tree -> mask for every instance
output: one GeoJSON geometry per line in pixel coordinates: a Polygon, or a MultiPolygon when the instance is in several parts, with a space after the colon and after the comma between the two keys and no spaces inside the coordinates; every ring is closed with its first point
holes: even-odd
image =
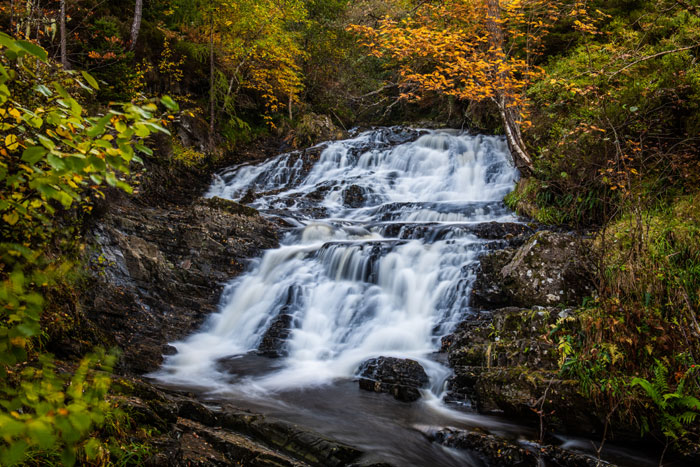
{"type": "MultiPolygon", "coordinates": [[[[135,0],[135,5],[134,16],[131,28],[130,35],[130,50],[133,50],[135,48],[139,33],[142,19],[143,5],[143,0],[135,0]]],[[[66,0],[62,0],[63,3],[66,0]]]]}
{"type": "Polygon", "coordinates": [[[190,28],[187,32],[192,40],[206,46],[209,69],[209,114],[210,134],[212,140],[220,114],[226,114],[233,126],[246,125],[236,116],[238,99],[243,91],[251,92],[264,103],[264,119],[272,126],[272,114],[280,110],[283,102],[288,105],[298,102],[298,96],[303,87],[299,61],[305,55],[300,45],[300,35],[298,25],[305,21],[306,11],[302,0],[262,1],[243,0],[235,1],[219,0],[195,5],[184,3],[176,14],[189,17],[191,22],[198,24],[196,36],[190,28]]]}
{"type": "Polygon", "coordinates": [[[521,128],[529,125],[526,92],[530,83],[543,74],[534,59],[540,52],[543,39],[556,21],[566,13],[570,16],[586,15],[578,1],[571,2],[535,0],[447,0],[439,3],[422,2],[401,19],[383,18],[376,27],[356,25],[351,28],[360,34],[363,43],[375,56],[385,58],[396,68],[397,82],[403,90],[401,98],[418,100],[426,93],[436,92],[466,101],[492,101],[498,109],[506,136],[517,167],[524,172],[532,171],[532,160],[521,137],[521,128]]]}
{"type": "Polygon", "coordinates": [[[66,46],[67,48],[66,31],[66,9],[65,0],[60,0],[60,24],[59,28],[60,40],[60,61],[64,69],[68,69],[69,65],[67,57],[66,46]]]}

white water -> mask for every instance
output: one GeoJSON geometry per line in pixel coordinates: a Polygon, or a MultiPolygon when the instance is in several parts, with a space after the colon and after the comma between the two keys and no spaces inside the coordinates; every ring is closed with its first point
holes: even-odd
{"type": "Polygon", "coordinates": [[[260,394],[326,384],[338,379],[351,379],[363,361],[379,355],[418,359],[431,378],[433,394],[438,394],[449,370],[428,357],[439,347],[439,338],[449,332],[468,312],[468,298],[473,277],[473,267],[486,244],[463,228],[451,230],[455,226],[494,221],[516,221],[500,202],[518,177],[502,137],[473,136],[452,132],[427,131],[415,141],[393,146],[388,141],[404,130],[382,130],[365,132],[355,138],[329,144],[309,172],[304,173],[302,159],[295,154],[282,155],[263,164],[234,168],[216,179],[207,195],[239,200],[249,189],[264,195],[251,204],[260,210],[281,214],[299,227],[285,237],[280,248],[268,251],[248,272],[227,286],[219,310],[199,332],[176,344],[177,354],[168,357],[157,377],[167,383],[205,388],[208,392],[237,391],[260,394]],[[234,381],[218,363],[222,358],[243,355],[256,350],[269,326],[282,310],[294,318],[285,349],[287,356],[277,362],[276,369],[261,375],[238,375],[234,381]],[[353,184],[352,190],[364,192],[364,201],[350,208],[343,204],[343,194],[353,184]],[[428,226],[424,234],[411,231],[418,225],[428,226]],[[443,235],[430,235],[440,227],[443,235]]]}

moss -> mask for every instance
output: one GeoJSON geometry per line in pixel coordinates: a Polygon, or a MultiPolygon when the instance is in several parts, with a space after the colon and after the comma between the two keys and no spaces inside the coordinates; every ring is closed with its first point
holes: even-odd
{"type": "Polygon", "coordinates": [[[515,189],[504,198],[504,203],[511,209],[521,216],[531,219],[540,224],[555,225],[559,225],[566,224],[570,222],[569,214],[565,211],[554,206],[549,206],[541,202],[542,195],[545,191],[546,185],[542,182],[534,178],[524,178],[517,183],[515,189]]]}
{"type": "Polygon", "coordinates": [[[231,214],[241,215],[251,217],[260,215],[256,209],[237,203],[233,201],[217,197],[206,199],[206,204],[212,208],[224,211],[231,214]]]}

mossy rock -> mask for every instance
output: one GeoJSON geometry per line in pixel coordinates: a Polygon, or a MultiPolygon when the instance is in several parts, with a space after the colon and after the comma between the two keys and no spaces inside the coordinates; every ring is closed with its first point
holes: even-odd
{"type": "Polygon", "coordinates": [[[214,197],[212,198],[205,199],[204,203],[210,208],[224,211],[231,214],[241,215],[250,217],[259,215],[259,212],[255,209],[251,207],[240,204],[236,202],[218,197],[214,197]]]}

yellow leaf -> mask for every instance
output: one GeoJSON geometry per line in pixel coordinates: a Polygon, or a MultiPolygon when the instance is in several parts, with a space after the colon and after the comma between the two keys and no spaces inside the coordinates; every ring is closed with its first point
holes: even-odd
{"type": "Polygon", "coordinates": [[[5,139],[5,145],[8,150],[12,151],[16,150],[19,146],[19,143],[16,136],[12,134],[8,134],[5,139]]]}
{"type": "Polygon", "coordinates": [[[10,342],[13,346],[23,348],[26,346],[26,339],[23,337],[17,337],[10,339],[10,342]]]}
{"type": "Polygon", "coordinates": [[[18,222],[19,218],[19,215],[14,211],[10,212],[3,215],[3,220],[9,224],[10,225],[14,225],[18,222]]]}

